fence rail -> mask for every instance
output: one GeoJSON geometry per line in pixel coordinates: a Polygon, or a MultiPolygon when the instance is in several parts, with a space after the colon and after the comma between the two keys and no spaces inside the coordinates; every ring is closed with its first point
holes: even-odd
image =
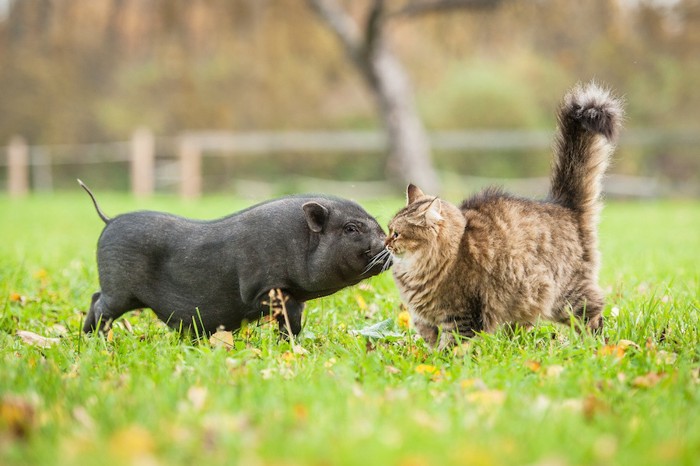
{"type": "MultiPolygon", "coordinates": [[[[202,156],[252,156],[275,153],[363,153],[384,151],[387,144],[384,133],[376,131],[355,131],[219,132],[215,131],[187,132],[173,138],[156,138],[148,129],[135,130],[130,141],[71,145],[27,145],[21,137],[14,137],[5,148],[0,148],[0,167],[7,167],[7,190],[11,197],[25,196],[31,189],[51,190],[53,185],[52,166],[66,164],[129,163],[132,192],[138,196],[149,196],[154,192],[159,174],[156,168],[156,160],[163,152],[171,154],[176,162],[162,165],[166,168],[167,176],[178,183],[181,196],[185,198],[196,198],[202,193],[202,156]]],[[[552,143],[552,131],[509,130],[474,130],[470,131],[437,131],[430,134],[431,149],[438,151],[516,150],[547,149],[552,143]]],[[[620,146],[700,145],[700,131],[666,131],[641,129],[626,131],[620,142],[620,146]]],[[[645,195],[658,188],[658,183],[650,178],[617,177],[618,183],[609,189],[622,195],[626,189],[633,196],[645,195]]]]}

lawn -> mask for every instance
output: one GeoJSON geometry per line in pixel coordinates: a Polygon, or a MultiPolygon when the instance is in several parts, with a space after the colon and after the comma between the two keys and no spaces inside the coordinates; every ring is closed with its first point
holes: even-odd
{"type": "MultiPolygon", "coordinates": [[[[570,328],[543,324],[530,331],[518,329],[479,336],[450,354],[431,352],[400,317],[400,301],[389,273],[307,305],[304,329],[296,347],[279,340],[272,325],[252,326],[232,336],[230,344],[183,341],[157,321],[151,312],[132,313],[105,338],[80,335],[81,322],[97,283],[94,249],[102,225],[86,195],[76,192],[16,201],[0,198],[0,465],[170,465],[174,464],[385,465],[463,464],[467,465],[690,464],[700,463],[700,266],[700,202],[610,203],[603,212],[601,230],[602,265],[601,282],[608,295],[604,336],[592,337],[570,328]],[[21,330],[56,339],[32,344],[19,337],[21,330]],[[375,337],[361,335],[377,323],[386,330],[375,337]]],[[[125,195],[97,193],[108,215],[146,207],[201,218],[220,217],[250,203],[217,196],[189,204],[168,196],[140,202],[125,195]]],[[[386,226],[400,199],[362,203],[386,226]]]]}

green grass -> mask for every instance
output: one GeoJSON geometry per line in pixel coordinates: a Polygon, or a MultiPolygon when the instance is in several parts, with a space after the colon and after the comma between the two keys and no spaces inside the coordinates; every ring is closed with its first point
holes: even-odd
{"type": "MultiPolygon", "coordinates": [[[[308,305],[300,345],[308,352],[296,355],[287,343],[278,340],[274,328],[266,324],[235,335],[233,348],[187,343],[161,325],[149,311],[127,314],[134,333],[117,324],[111,339],[82,336],[79,331],[92,292],[98,289],[93,249],[102,226],[85,195],[77,193],[15,201],[0,199],[0,464],[116,465],[121,464],[367,464],[390,465],[456,464],[492,465],[507,464],[696,464],[700,456],[700,364],[699,313],[700,203],[612,203],[602,213],[601,242],[604,263],[600,281],[608,294],[604,339],[579,334],[570,328],[544,324],[527,333],[522,330],[479,336],[452,355],[431,353],[411,332],[397,325],[400,301],[389,273],[308,305]],[[350,332],[390,318],[399,336],[375,342],[350,332]],[[16,336],[19,329],[61,339],[49,349],[29,345],[16,336]]],[[[247,204],[239,200],[211,197],[190,205],[165,197],[139,203],[124,195],[99,195],[103,208],[110,214],[141,208],[154,208],[202,218],[222,216],[247,204]]],[[[401,203],[389,200],[363,203],[384,225],[401,203]]]]}

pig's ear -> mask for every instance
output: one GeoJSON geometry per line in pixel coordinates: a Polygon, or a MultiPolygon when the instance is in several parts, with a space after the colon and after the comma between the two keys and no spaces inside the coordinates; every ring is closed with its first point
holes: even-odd
{"type": "Polygon", "coordinates": [[[316,202],[311,201],[304,204],[302,207],[304,211],[307,223],[310,229],[314,232],[318,233],[322,231],[328,219],[329,213],[327,208],[316,202]]]}
{"type": "Polygon", "coordinates": [[[409,205],[415,202],[418,198],[423,196],[425,195],[420,188],[412,184],[409,184],[407,188],[407,205],[409,205]]]}

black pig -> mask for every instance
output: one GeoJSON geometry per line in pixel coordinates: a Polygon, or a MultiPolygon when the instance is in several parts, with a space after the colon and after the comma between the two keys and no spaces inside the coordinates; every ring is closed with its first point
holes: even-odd
{"type": "MultiPolygon", "coordinates": [[[[373,259],[383,251],[385,235],[377,221],[355,202],[335,197],[315,195],[290,196],[262,203],[218,220],[198,221],[158,212],[144,211],[123,214],[110,219],[102,212],[90,190],[78,180],[92,199],[99,216],[106,224],[97,244],[97,261],[101,289],[92,296],[92,302],[82,330],[87,333],[97,330],[104,331],[118,318],[128,311],[140,308],[151,308],[159,318],[174,329],[194,330],[199,334],[210,334],[220,329],[235,330],[244,322],[258,319],[283,303],[289,320],[288,327],[295,336],[300,332],[304,301],[328,295],[378,273],[389,265],[373,259]]],[[[287,328],[283,313],[276,312],[283,333],[287,328]]]]}

